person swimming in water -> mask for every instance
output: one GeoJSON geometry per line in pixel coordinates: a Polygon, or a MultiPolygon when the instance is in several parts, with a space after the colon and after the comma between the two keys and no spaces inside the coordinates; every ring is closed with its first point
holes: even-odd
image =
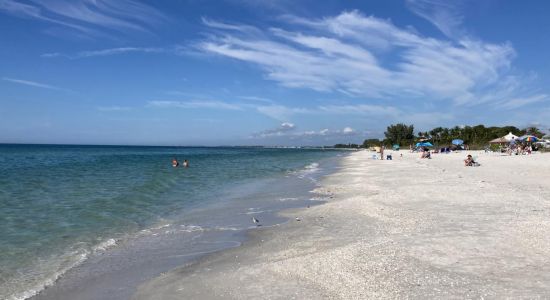
{"type": "Polygon", "coordinates": [[[183,167],[187,167],[185,168],[189,167],[189,163],[187,159],[185,159],[183,163],[183,167]]]}
{"type": "Polygon", "coordinates": [[[175,157],[172,159],[172,166],[174,167],[178,167],[179,165],[179,163],[175,157]]]}

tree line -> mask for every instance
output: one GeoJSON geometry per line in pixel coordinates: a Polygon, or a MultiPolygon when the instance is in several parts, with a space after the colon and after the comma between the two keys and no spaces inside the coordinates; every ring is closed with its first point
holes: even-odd
{"type": "Polygon", "coordinates": [[[520,136],[527,134],[533,135],[539,138],[545,135],[538,127],[529,127],[522,129],[512,126],[504,126],[500,127],[496,126],[486,127],[484,125],[468,126],[455,126],[451,128],[437,127],[425,132],[420,131],[414,134],[414,125],[408,125],[399,123],[388,126],[384,133],[385,139],[365,139],[362,145],[350,144],[339,144],[338,147],[355,148],[363,147],[366,148],[383,145],[387,147],[398,145],[401,147],[407,147],[416,143],[421,140],[429,140],[436,146],[450,146],[453,139],[460,139],[472,148],[483,148],[490,141],[508,134],[510,132],[515,135],[520,136]]]}

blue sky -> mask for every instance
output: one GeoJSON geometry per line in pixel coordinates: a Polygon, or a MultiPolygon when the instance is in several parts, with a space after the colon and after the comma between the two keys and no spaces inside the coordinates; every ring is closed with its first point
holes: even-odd
{"type": "Polygon", "coordinates": [[[330,145],[336,143],[361,142],[366,138],[380,138],[388,124],[400,122],[415,125],[416,131],[442,126],[482,124],[550,127],[550,17],[550,3],[543,1],[449,1],[427,0],[385,1],[299,1],[209,0],[151,1],[115,0],[0,0],[0,142],[15,143],[136,144],[145,145],[330,145]]]}

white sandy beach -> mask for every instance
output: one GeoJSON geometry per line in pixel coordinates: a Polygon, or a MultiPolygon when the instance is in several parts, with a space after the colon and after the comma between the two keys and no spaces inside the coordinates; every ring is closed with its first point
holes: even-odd
{"type": "Polygon", "coordinates": [[[252,239],[241,247],[208,257],[193,265],[172,271],[140,286],[134,299],[301,299],[490,298],[550,298],[550,154],[536,154],[528,156],[503,156],[479,152],[465,152],[441,155],[435,154],[431,160],[419,159],[417,153],[395,152],[393,161],[371,160],[371,152],[359,151],[345,158],[338,172],[326,178],[318,191],[331,196],[327,204],[285,212],[291,218],[290,222],[276,228],[262,228],[251,233],[252,239]],[[462,162],[467,153],[472,153],[482,165],[478,167],[464,167],[462,162]]]}

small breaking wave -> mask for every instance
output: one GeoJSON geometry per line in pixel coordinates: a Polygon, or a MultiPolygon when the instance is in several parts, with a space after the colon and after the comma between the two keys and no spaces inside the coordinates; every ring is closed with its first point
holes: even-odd
{"type": "Polygon", "coordinates": [[[284,198],[279,198],[279,201],[283,202],[290,201],[296,201],[301,199],[297,197],[286,197],[284,198]]]}
{"type": "Polygon", "coordinates": [[[61,265],[57,271],[52,273],[49,277],[44,278],[38,282],[33,286],[22,292],[17,293],[7,296],[6,300],[23,300],[35,296],[47,287],[51,286],[68,271],[73,268],[81,264],[89,257],[90,251],[84,250],[71,252],[65,258],[67,261],[61,263],[61,265]]]}
{"type": "Polygon", "coordinates": [[[316,181],[316,180],[310,177],[311,175],[320,171],[319,163],[315,162],[311,163],[300,170],[289,172],[290,175],[293,175],[298,177],[299,178],[307,178],[316,181]]]}
{"type": "Polygon", "coordinates": [[[92,249],[93,253],[102,252],[103,252],[115,246],[116,246],[117,242],[115,239],[111,238],[110,238],[93,247],[92,249]]]}

